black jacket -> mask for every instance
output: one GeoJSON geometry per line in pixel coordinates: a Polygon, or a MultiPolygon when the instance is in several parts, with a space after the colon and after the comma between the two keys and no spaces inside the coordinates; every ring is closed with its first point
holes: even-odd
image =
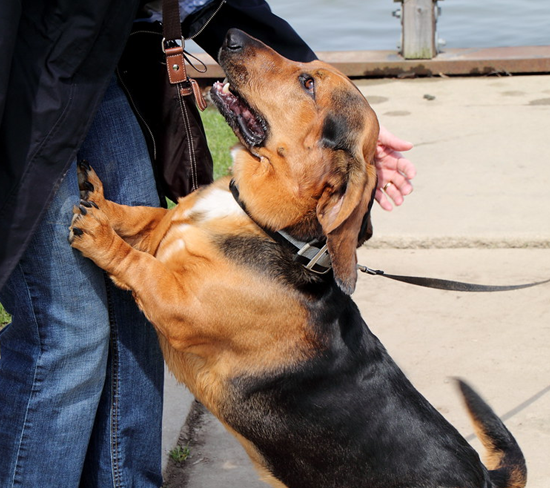
{"type": "MultiPolygon", "coordinates": [[[[139,0],[6,0],[0,20],[0,289],[19,260],[30,240],[44,210],[51,200],[84,139],[123,50],[139,7],[139,0]]],[[[272,14],[268,5],[262,0],[216,0],[212,5],[184,21],[184,37],[196,36],[195,41],[215,58],[227,30],[231,27],[238,27],[263,40],[289,58],[305,61],[314,59],[315,55],[286,22],[272,14]]]]}

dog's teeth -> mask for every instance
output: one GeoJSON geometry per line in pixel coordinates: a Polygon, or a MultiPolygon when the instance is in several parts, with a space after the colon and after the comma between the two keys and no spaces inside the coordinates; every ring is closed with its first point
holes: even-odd
{"type": "Polygon", "coordinates": [[[231,93],[230,92],[229,87],[230,87],[230,83],[228,82],[224,84],[222,89],[222,93],[227,94],[231,93]]]}

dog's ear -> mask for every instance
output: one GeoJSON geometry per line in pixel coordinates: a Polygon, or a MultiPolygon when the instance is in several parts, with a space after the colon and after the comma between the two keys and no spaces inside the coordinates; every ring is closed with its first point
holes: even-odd
{"type": "Polygon", "coordinates": [[[339,151],[334,154],[335,158],[346,158],[346,162],[341,160],[335,164],[340,167],[345,166],[349,169],[336,186],[330,184],[326,186],[317,205],[317,216],[327,240],[328,251],[331,258],[334,276],[338,285],[346,294],[351,295],[355,289],[357,277],[357,266],[356,248],[372,234],[372,228],[369,215],[376,186],[376,171],[374,165],[368,165],[363,158],[356,160],[348,152],[339,151]]]}

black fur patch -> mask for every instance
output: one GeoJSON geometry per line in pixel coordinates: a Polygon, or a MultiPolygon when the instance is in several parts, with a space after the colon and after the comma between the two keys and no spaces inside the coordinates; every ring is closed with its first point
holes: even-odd
{"type": "Polygon", "coordinates": [[[356,139],[363,130],[363,118],[360,110],[353,110],[349,108],[361,106],[359,105],[366,103],[360,93],[351,93],[347,92],[335,92],[333,95],[332,111],[327,116],[324,122],[321,139],[323,146],[335,150],[342,150],[353,153],[353,151],[356,146],[356,139]]]}
{"type": "Polygon", "coordinates": [[[234,378],[229,387],[230,400],[223,407],[223,416],[232,427],[255,445],[268,463],[267,468],[289,488],[337,488],[346,487],[365,488],[446,487],[477,488],[485,486],[486,473],[475,452],[466,442],[413,387],[363,321],[355,304],[333,284],[308,302],[310,314],[309,327],[322,345],[315,357],[294,366],[267,372],[263,375],[234,378]]]}
{"type": "Polygon", "coordinates": [[[266,237],[243,235],[234,235],[232,236],[218,236],[218,245],[227,258],[244,267],[252,268],[257,272],[267,275],[290,286],[298,288],[302,291],[306,291],[307,286],[322,285],[332,281],[332,273],[320,275],[307,270],[295,260],[295,255],[288,249],[266,237]]]}
{"type": "Polygon", "coordinates": [[[347,118],[340,114],[336,114],[330,113],[324,121],[322,133],[322,146],[330,149],[337,150],[349,150],[350,146],[348,124],[347,118]]]}

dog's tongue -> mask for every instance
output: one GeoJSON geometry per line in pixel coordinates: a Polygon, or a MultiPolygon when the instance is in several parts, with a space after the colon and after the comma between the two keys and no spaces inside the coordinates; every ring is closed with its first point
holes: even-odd
{"type": "Polygon", "coordinates": [[[265,129],[260,119],[240,97],[231,92],[229,83],[222,83],[218,81],[213,85],[212,89],[216,96],[214,100],[220,110],[234,130],[238,129],[250,145],[258,145],[262,143],[265,138],[265,129]]]}

